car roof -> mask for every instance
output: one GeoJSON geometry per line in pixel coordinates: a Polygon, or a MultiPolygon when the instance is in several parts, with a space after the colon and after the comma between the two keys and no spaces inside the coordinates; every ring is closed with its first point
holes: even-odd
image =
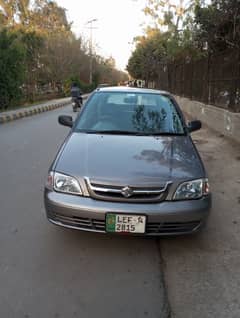
{"type": "Polygon", "coordinates": [[[112,87],[107,87],[97,88],[96,91],[99,92],[118,92],[135,93],[140,93],[157,94],[167,95],[171,96],[171,94],[169,92],[160,90],[144,88],[133,87],[119,86],[110,86],[112,87]]]}

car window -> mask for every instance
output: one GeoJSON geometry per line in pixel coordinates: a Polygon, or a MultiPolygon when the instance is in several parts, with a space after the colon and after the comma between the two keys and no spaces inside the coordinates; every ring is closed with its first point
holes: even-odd
{"type": "Polygon", "coordinates": [[[159,94],[118,92],[97,92],[92,97],[87,104],[83,112],[79,118],[75,126],[76,130],[99,131],[115,130],[128,132],[145,133],[172,133],[183,134],[184,131],[182,123],[178,113],[171,99],[165,96],[159,94]]]}

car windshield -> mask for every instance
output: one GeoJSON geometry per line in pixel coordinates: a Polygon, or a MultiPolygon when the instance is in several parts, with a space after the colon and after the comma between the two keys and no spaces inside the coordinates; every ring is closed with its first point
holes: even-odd
{"type": "Polygon", "coordinates": [[[181,119],[173,103],[169,97],[160,94],[133,92],[106,92],[96,92],[91,98],[76,123],[75,130],[79,132],[94,133],[125,134],[141,134],[145,135],[160,134],[184,134],[184,131],[181,119]]]}

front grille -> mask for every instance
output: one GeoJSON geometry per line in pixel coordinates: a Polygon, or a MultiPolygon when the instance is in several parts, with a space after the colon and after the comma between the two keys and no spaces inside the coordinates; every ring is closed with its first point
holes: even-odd
{"type": "Polygon", "coordinates": [[[166,182],[164,185],[156,187],[143,187],[131,186],[131,187],[124,185],[110,185],[101,183],[91,182],[87,177],[85,179],[88,189],[90,196],[95,199],[108,201],[127,202],[159,202],[163,201],[166,197],[168,193],[169,187],[172,182],[166,182]]]}
{"type": "Polygon", "coordinates": [[[83,218],[76,216],[69,216],[63,215],[56,213],[50,212],[52,213],[48,213],[48,218],[55,222],[59,222],[63,225],[79,229],[93,231],[101,232],[105,232],[105,220],[98,220],[87,218],[83,218]]]}
{"type": "MultiPolygon", "coordinates": [[[[87,218],[83,218],[76,216],[67,216],[56,213],[50,212],[52,213],[48,213],[48,218],[52,221],[58,223],[65,226],[75,228],[81,230],[92,231],[105,233],[105,220],[99,220],[87,218]]],[[[146,227],[146,235],[163,235],[174,234],[189,233],[196,231],[201,225],[201,221],[193,221],[189,222],[173,222],[155,223],[151,223],[147,222],[146,227]]]]}
{"type": "Polygon", "coordinates": [[[171,233],[178,234],[189,232],[194,232],[201,224],[201,222],[197,221],[192,221],[190,222],[173,222],[153,223],[147,223],[146,231],[147,233],[156,234],[162,234],[167,233],[165,234],[171,233]]]}

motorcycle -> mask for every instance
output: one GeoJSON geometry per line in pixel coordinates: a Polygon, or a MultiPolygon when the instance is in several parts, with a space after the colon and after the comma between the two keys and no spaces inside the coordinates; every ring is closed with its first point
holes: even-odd
{"type": "Polygon", "coordinates": [[[77,112],[77,110],[80,110],[82,106],[82,97],[72,97],[72,104],[73,112],[77,112]]]}

